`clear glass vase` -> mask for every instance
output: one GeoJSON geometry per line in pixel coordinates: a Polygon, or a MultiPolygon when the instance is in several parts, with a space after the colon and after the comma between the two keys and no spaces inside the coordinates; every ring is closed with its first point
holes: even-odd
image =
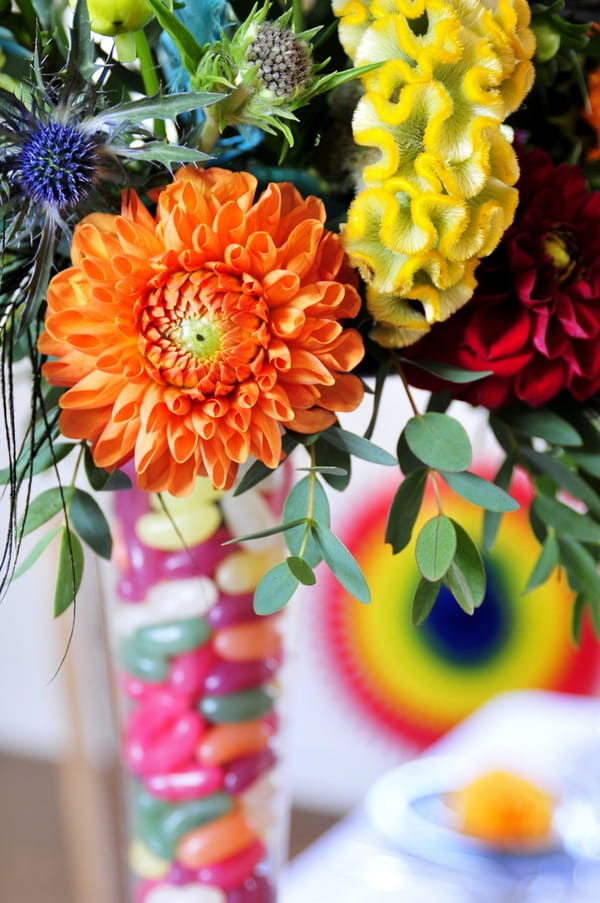
{"type": "Polygon", "coordinates": [[[107,600],[107,617],[119,714],[122,762],[128,803],[130,893],[131,903],[276,903],[279,870],[287,849],[289,806],[281,766],[285,713],[282,708],[287,656],[286,613],[262,617],[253,612],[253,591],[261,577],[281,556],[280,534],[241,544],[228,541],[277,524],[290,477],[286,467],[241,496],[215,491],[207,479],[199,479],[193,496],[181,499],[151,495],[135,489],[114,493],[114,562],[117,573],[107,600]]]}

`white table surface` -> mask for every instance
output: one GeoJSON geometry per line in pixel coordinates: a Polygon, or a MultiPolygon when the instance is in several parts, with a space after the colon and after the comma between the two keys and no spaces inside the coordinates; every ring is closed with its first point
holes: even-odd
{"type": "MultiPolygon", "coordinates": [[[[400,809],[389,808],[395,834],[390,840],[386,818],[374,817],[373,805],[379,814],[381,799],[391,787],[391,797],[400,778],[406,782],[406,765],[377,781],[366,801],[299,856],[286,868],[281,903],[470,903],[600,903],[600,859],[567,856],[562,846],[557,852],[540,857],[496,857],[452,849],[451,854],[434,834],[430,845],[425,834],[418,836],[400,809]]],[[[579,772],[584,780],[589,771],[578,767],[578,758],[597,749],[597,790],[600,810],[600,700],[540,691],[518,691],[497,696],[436,743],[413,767],[429,757],[448,757],[448,762],[474,772],[496,767],[519,771],[558,791],[579,772]]]]}

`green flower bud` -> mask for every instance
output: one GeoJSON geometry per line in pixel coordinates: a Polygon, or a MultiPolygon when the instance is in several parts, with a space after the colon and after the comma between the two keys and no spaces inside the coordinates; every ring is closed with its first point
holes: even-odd
{"type": "Polygon", "coordinates": [[[561,36],[552,26],[548,21],[535,21],[535,18],[532,22],[532,29],[536,38],[536,44],[535,59],[542,63],[547,62],[555,57],[561,46],[561,36]]]}
{"type": "Polygon", "coordinates": [[[91,28],[95,32],[102,35],[111,36],[139,30],[153,18],[153,10],[145,0],[87,0],[91,28]]]}

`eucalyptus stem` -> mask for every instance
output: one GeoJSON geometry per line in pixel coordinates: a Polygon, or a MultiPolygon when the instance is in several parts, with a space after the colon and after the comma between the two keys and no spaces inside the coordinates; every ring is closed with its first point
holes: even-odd
{"type": "MultiPolygon", "coordinates": [[[[144,29],[139,29],[135,34],[135,41],[136,53],[139,61],[140,69],[145,91],[148,96],[153,96],[159,93],[161,87],[149,44],[144,29]]],[[[155,120],[155,132],[158,137],[166,138],[166,128],[163,120],[155,120]]]]}

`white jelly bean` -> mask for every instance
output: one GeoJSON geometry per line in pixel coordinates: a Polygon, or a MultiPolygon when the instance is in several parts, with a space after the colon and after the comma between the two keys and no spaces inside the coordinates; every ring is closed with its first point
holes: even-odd
{"type": "Polygon", "coordinates": [[[160,623],[171,620],[202,616],[211,608],[218,598],[218,591],[214,582],[206,577],[166,580],[156,584],[148,591],[147,602],[132,604],[123,604],[115,607],[113,623],[118,636],[125,636],[148,624],[160,623]]]}
{"type": "MultiPolygon", "coordinates": [[[[256,490],[252,489],[237,497],[226,495],[221,503],[225,521],[231,533],[235,537],[270,529],[279,523],[279,519],[274,513],[263,495],[256,490]]],[[[281,548],[283,542],[281,534],[275,534],[251,541],[251,551],[260,552],[275,546],[281,548]]]]}
{"type": "Polygon", "coordinates": [[[148,893],[145,899],[145,903],[226,903],[226,895],[221,889],[199,884],[192,884],[184,886],[165,885],[153,889],[148,893]]]}

